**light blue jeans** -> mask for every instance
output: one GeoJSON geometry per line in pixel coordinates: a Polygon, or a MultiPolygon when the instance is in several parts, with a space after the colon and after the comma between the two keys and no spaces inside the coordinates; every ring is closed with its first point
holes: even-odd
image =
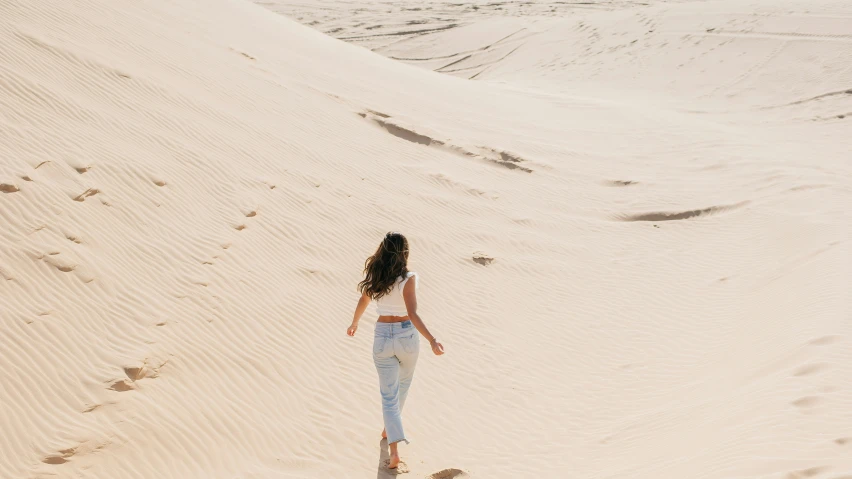
{"type": "Polygon", "coordinates": [[[419,352],[420,335],[409,320],[397,323],[376,323],[373,350],[373,357],[379,378],[384,423],[389,444],[401,441],[409,442],[404,435],[401,417],[401,413],[412,381],[419,352]]]}

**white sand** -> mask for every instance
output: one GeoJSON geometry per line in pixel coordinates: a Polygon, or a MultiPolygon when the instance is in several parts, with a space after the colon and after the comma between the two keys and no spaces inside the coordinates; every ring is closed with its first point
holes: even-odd
{"type": "Polygon", "coordinates": [[[383,478],[378,391],[370,353],[372,315],[354,339],[346,337],[363,261],[386,230],[399,229],[412,239],[412,268],[421,273],[420,311],[448,349],[444,357],[422,355],[404,422],[413,442],[401,449],[412,478],[852,478],[852,213],[852,6],[844,1],[607,2],[601,5],[467,4],[332,2],[257,5],[245,0],[192,1],[0,0],[0,478],[383,478]],[[439,31],[337,41],[284,15],[344,37],[455,25],[439,31]]]}

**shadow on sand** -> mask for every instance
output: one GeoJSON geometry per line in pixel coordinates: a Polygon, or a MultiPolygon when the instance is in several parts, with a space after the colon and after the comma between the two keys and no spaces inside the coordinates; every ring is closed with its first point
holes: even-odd
{"type": "Polygon", "coordinates": [[[400,461],[399,467],[390,470],[387,466],[389,459],[389,447],[386,438],[383,438],[380,443],[380,452],[379,461],[377,467],[377,479],[390,479],[402,474],[408,473],[409,471],[404,461],[400,461]]]}

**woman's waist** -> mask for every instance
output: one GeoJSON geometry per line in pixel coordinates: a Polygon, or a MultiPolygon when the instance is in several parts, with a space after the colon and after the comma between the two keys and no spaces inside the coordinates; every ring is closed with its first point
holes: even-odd
{"type": "Polygon", "coordinates": [[[377,319],[377,323],[399,323],[411,320],[407,315],[380,315],[377,319]]]}
{"type": "Polygon", "coordinates": [[[411,321],[406,319],[406,320],[390,322],[377,322],[375,326],[375,334],[378,336],[393,336],[416,331],[416,329],[411,321]]]}

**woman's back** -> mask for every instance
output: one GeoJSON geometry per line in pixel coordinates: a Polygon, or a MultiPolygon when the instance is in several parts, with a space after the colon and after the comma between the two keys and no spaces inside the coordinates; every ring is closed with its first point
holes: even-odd
{"type": "MultiPolygon", "coordinates": [[[[417,274],[414,272],[408,272],[405,278],[401,276],[397,278],[396,282],[389,293],[375,300],[377,311],[379,316],[394,316],[403,317],[408,315],[403,295],[403,290],[407,282],[417,274]]],[[[415,288],[418,286],[415,282],[415,288]]]]}

